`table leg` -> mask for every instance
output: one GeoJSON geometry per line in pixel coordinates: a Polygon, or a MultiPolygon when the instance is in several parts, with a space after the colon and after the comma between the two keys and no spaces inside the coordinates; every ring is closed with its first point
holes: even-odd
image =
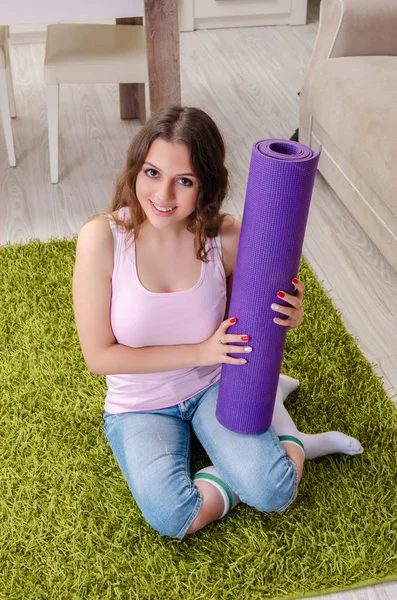
{"type": "MultiPolygon", "coordinates": [[[[119,84],[120,110],[120,115],[121,119],[132,119],[139,118],[143,125],[146,121],[145,94],[145,89],[144,84],[119,84]]],[[[135,17],[133,18],[122,18],[116,19],[116,24],[137,25],[143,25],[143,17],[135,17]]]]}
{"type": "Polygon", "coordinates": [[[150,109],[151,114],[164,107],[171,104],[181,104],[180,67],[179,42],[178,7],[178,0],[145,0],[145,20],[147,53],[148,59],[149,83],[150,109]]]}

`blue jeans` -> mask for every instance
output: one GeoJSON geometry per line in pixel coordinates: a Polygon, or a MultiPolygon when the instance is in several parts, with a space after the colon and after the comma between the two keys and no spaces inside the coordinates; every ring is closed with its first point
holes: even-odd
{"type": "Polygon", "coordinates": [[[232,432],[221,425],[215,415],[219,386],[219,381],[189,399],[174,406],[156,410],[114,414],[104,413],[104,430],[112,450],[132,494],[147,522],[163,536],[183,538],[198,514],[202,503],[202,494],[191,480],[190,469],[191,425],[196,435],[222,478],[243,502],[264,512],[283,511],[291,504],[297,495],[298,481],[296,465],[287,455],[272,427],[261,435],[245,435],[232,432]]]}

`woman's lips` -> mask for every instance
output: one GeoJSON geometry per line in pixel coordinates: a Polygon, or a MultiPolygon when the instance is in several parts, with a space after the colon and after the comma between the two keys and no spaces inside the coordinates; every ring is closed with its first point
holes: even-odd
{"type": "Polygon", "coordinates": [[[164,212],[160,211],[157,209],[156,208],[151,200],[150,199],[150,203],[152,210],[152,211],[155,215],[165,217],[169,216],[173,214],[177,208],[176,206],[173,210],[164,212]]]}

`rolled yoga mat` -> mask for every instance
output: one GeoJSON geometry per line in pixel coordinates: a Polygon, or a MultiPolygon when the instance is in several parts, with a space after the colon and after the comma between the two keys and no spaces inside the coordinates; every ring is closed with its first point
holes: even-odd
{"type": "MultiPolygon", "coordinates": [[[[277,297],[277,291],[282,290],[293,296],[294,287],[291,281],[298,273],[313,186],[321,149],[316,153],[307,146],[294,141],[270,139],[257,142],[252,151],[241,230],[228,318],[237,317],[237,323],[229,328],[227,333],[251,335],[249,344],[254,350],[249,354],[230,354],[234,357],[246,358],[248,362],[242,366],[222,363],[219,392],[216,411],[218,421],[232,431],[245,434],[261,434],[270,427],[285,344],[286,328],[273,322],[273,317],[287,318],[269,308],[272,303],[291,306],[277,297]]],[[[239,341],[238,345],[248,345],[239,341]]]]}

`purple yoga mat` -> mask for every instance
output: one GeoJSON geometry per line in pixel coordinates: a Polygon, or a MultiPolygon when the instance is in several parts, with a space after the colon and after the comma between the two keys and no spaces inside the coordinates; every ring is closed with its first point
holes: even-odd
{"type": "Polygon", "coordinates": [[[291,281],[298,273],[313,186],[321,149],[316,153],[307,146],[293,141],[270,139],[257,142],[252,151],[240,237],[228,318],[237,317],[237,323],[229,328],[227,333],[250,335],[251,339],[248,343],[253,349],[252,353],[230,354],[234,357],[247,359],[247,364],[241,366],[222,363],[219,393],[216,411],[218,421],[232,431],[245,434],[259,434],[267,430],[271,423],[280,370],[284,351],[286,328],[273,322],[274,316],[286,318],[271,309],[270,305],[275,302],[281,305],[289,305],[275,295],[281,290],[293,295],[294,287],[291,281]]]}

